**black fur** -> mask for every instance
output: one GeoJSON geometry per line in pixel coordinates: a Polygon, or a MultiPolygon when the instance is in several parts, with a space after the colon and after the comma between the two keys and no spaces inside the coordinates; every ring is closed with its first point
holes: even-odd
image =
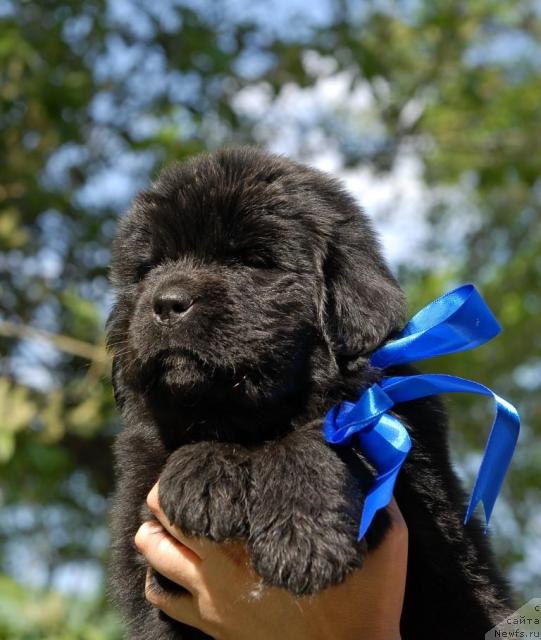
{"type": "MultiPolygon", "coordinates": [[[[166,618],[146,603],[143,591],[145,567],[132,542],[136,531],[147,514],[144,498],[160,476],[160,501],[168,518],[187,533],[220,541],[232,538],[246,539],[254,568],[266,585],[278,585],[302,596],[340,582],[361,563],[366,550],[380,542],[389,522],[385,511],[378,514],[365,541],[355,542],[363,494],[372,475],[360,452],[326,446],[321,434],[322,416],[338,400],[350,398],[383,375],[368,365],[367,355],[403,326],[405,304],[402,292],[383,261],[371,225],[338,181],[318,171],[253,148],[226,150],[167,168],[149,190],[138,195],[130,212],[121,220],[114,248],[112,279],[118,298],[108,324],[109,345],[114,357],[113,384],[125,426],[116,444],[118,486],[113,506],[111,594],[125,614],[132,640],[206,637],[166,618]]],[[[422,400],[395,408],[410,428],[414,446],[396,485],[396,497],[409,527],[410,545],[407,590],[402,623],[403,640],[426,638],[479,638],[505,615],[510,604],[506,586],[496,570],[487,540],[476,520],[463,527],[465,497],[448,458],[446,417],[438,400],[422,400]]]]}

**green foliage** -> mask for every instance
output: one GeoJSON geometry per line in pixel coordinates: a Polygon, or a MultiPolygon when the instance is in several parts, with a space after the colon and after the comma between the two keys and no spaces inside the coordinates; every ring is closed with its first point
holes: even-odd
{"type": "MultiPolygon", "coordinates": [[[[283,28],[272,28],[266,20],[231,13],[228,3],[202,3],[197,10],[182,2],[128,3],[129,15],[113,0],[3,2],[0,35],[0,314],[0,502],[0,570],[13,575],[13,543],[37,549],[51,577],[68,561],[105,562],[107,544],[100,538],[106,519],[106,500],[112,489],[111,442],[117,427],[102,333],[109,303],[106,273],[114,222],[135,189],[147,183],[162,163],[236,141],[271,145],[286,122],[274,121],[265,129],[257,116],[238,110],[235,102],[244,89],[264,90],[273,106],[294,86],[309,91],[321,74],[306,62],[307,51],[332,64],[332,74],[347,74],[349,95],[362,88],[368,98],[365,106],[343,100],[299,136],[298,156],[310,159],[309,134],[314,131],[338,151],[345,167],[369,166],[377,177],[388,175],[406,154],[421,162],[430,229],[425,263],[398,265],[413,312],[453,284],[467,279],[478,284],[504,327],[501,337],[481,349],[424,366],[482,381],[519,405],[525,427],[504,493],[508,506],[506,526],[495,527],[501,560],[513,573],[518,592],[528,598],[540,584],[527,554],[539,535],[541,417],[536,400],[541,384],[541,293],[540,154],[541,131],[539,45],[541,19],[534,0],[499,0],[348,3],[336,0],[324,25],[311,20],[311,13],[283,20],[283,28]]],[[[103,602],[67,601],[52,589],[31,594],[5,576],[0,581],[0,638],[99,639],[120,637],[103,602]]],[[[452,400],[454,450],[461,463],[482,450],[491,411],[480,401],[452,400]]],[[[290,9],[282,2],[273,18],[290,9]]],[[[249,3],[263,11],[268,3],[249,3]]]]}
{"type": "Polygon", "coordinates": [[[104,609],[105,605],[101,600],[88,601],[76,599],[69,600],[51,591],[43,593],[28,591],[10,579],[0,576],[0,640],[120,640],[122,636],[120,625],[114,614],[104,609]]]}
{"type": "Polygon", "coordinates": [[[0,461],[4,462],[8,460],[13,456],[15,448],[15,435],[29,423],[36,412],[36,408],[33,402],[29,398],[29,390],[23,386],[17,385],[12,385],[7,378],[0,378],[0,461]]]}

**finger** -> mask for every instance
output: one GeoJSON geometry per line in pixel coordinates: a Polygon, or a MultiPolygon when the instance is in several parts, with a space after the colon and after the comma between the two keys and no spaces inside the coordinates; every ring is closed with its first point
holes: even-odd
{"type": "Polygon", "coordinates": [[[196,607],[193,596],[189,594],[172,594],[156,587],[149,568],[147,571],[145,585],[145,596],[148,602],[176,621],[186,624],[193,627],[200,628],[201,620],[196,607]]]}
{"type": "Polygon", "coordinates": [[[403,527],[407,529],[407,526],[404,518],[399,508],[395,498],[393,497],[387,508],[392,522],[392,526],[403,527]]]}
{"type": "Polygon", "coordinates": [[[375,597],[374,607],[378,607],[380,611],[388,613],[388,621],[399,620],[403,604],[407,571],[408,547],[408,531],[406,523],[394,498],[388,508],[391,519],[391,525],[380,544],[366,556],[360,576],[361,580],[367,580],[369,591],[366,597],[375,597]]]}
{"type": "Polygon", "coordinates": [[[201,585],[199,566],[201,560],[189,549],[169,535],[161,525],[155,521],[149,521],[142,524],[135,536],[135,544],[152,568],[175,583],[185,588],[193,594],[201,585]]]}
{"type": "Polygon", "coordinates": [[[406,522],[402,514],[394,497],[387,507],[387,509],[391,519],[391,525],[389,533],[391,536],[394,547],[407,558],[408,536],[408,530],[406,522]]]}
{"type": "Polygon", "coordinates": [[[210,541],[203,538],[198,538],[186,535],[177,527],[172,524],[162,510],[159,503],[159,481],[152,488],[147,497],[147,505],[151,512],[168,532],[181,543],[193,551],[198,557],[202,559],[208,556],[214,549],[215,545],[210,541]]]}

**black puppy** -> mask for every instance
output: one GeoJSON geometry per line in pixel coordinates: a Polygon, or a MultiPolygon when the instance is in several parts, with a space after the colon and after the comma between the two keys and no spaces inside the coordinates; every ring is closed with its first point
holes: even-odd
{"type": "MultiPolygon", "coordinates": [[[[138,195],[129,213],[121,221],[114,247],[112,281],[118,297],[108,324],[109,345],[114,355],[113,385],[125,426],[116,444],[118,484],[112,515],[112,595],[125,614],[132,640],[183,639],[207,637],[162,615],[144,600],[145,566],[132,541],[143,519],[151,517],[145,507],[146,494],[160,476],[160,504],[169,519],[188,534],[220,541],[233,538],[246,539],[253,566],[265,584],[283,587],[300,596],[338,583],[361,564],[366,550],[379,543],[389,522],[385,511],[379,512],[364,541],[356,542],[360,511],[373,473],[359,451],[329,447],[322,438],[322,419],[329,407],[343,399],[352,399],[384,374],[368,365],[368,355],[404,325],[404,295],[383,261],[371,225],[338,181],[318,171],[253,148],[222,151],[167,168],[149,190],[138,195]]],[[[407,587],[402,623],[403,640],[430,638],[478,640],[505,615],[510,604],[506,586],[496,570],[486,537],[475,519],[464,527],[465,496],[449,461],[444,410],[436,399],[425,399],[394,407],[409,429],[414,446],[398,478],[395,495],[409,528],[410,543],[407,587]]],[[[411,373],[411,368],[400,367],[385,374],[411,373]]]]}

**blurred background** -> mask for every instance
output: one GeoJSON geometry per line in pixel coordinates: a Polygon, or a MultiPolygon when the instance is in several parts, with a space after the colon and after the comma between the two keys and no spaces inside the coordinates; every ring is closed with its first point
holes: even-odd
{"type": "MultiPolygon", "coordinates": [[[[354,0],[83,0],[0,0],[0,553],[0,639],[116,640],[122,631],[103,594],[108,543],[107,510],[113,483],[111,441],[119,427],[109,381],[110,360],[104,349],[104,324],[112,300],[106,277],[115,223],[137,190],[146,186],[164,163],[230,144],[253,143],[340,175],[375,221],[391,264],[408,293],[411,313],[459,282],[475,281],[503,325],[503,334],[488,346],[422,367],[474,378],[516,404],[524,418],[521,439],[491,523],[495,547],[516,591],[518,605],[541,593],[541,322],[541,5],[539,0],[354,0]]],[[[489,401],[463,396],[447,400],[453,415],[452,443],[454,459],[468,491],[472,486],[493,415],[489,401]]]]}

